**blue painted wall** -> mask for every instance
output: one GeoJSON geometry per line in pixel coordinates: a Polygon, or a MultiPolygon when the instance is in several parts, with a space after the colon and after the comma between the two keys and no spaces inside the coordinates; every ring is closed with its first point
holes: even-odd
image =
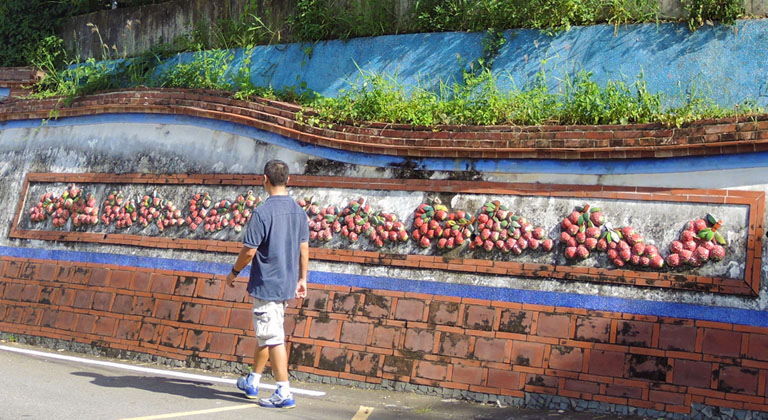
{"type": "MultiPolygon", "coordinates": [[[[603,85],[608,80],[622,79],[631,82],[642,72],[651,92],[663,92],[672,100],[693,86],[722,105],[729,106],[753,99],[763,106],[768,105],[768,19],[739,21],[735,26],[705,27],[691,34],[684,24],[665,23],[622,26],[617,30],[609,25],[576,28],[553,37],[534,30],[505,31],[508,41],[501,49],[494,63],[494,72],[502,78],[502,85],[524,86],[540,70],[546,70],[551,89],[556,91],[565,74],[574,74],[581,69],[592,72],[596,81],[603,85]]],[[[469,63],[483,55],[482,33],[429,33],[387,36],[310,44],[291,44],[256,47],[252,52],[252,81],[258,85],[279,88],[301,84],[326,96],[335,96],[353,80],[358,79],[361,70],[396,75],[406,86],[425,85],[441,80],[454,80],[469,63]]],[[[242,51],[238,51],[238,63],[242,58],[242,51]]]]}

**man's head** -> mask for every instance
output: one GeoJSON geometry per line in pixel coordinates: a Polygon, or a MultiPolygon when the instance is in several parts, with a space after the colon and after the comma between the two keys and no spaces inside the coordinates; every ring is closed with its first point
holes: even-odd
{"type": "Polygon", "coordinates": [[[286,185],[288,178],[289,173],[287,164],[280,160],[271,160],[265,164],[264,173],[268,180],[271,185],[278,187],[286,185]]]}

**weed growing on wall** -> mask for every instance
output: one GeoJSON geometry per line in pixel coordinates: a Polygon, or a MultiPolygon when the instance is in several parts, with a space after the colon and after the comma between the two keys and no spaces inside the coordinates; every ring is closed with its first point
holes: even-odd
{"type": "Polygon", "coordinates": [[[692,31],[706,24],[713,25],[715,21],[724,24],[732,25],[736,19],[744,15],[745,11],[742,0],[682,0],[682,4],[687,15],[687,22],[690,30],[692,31]]]}
{"type": "MultiPolygon", "coordinates": [[[[614,79],[601,86],[593,78],[591,73],[583,71],[558,81],[558,91],[550,90],[546,72],[542,71],[520,87],[506,75],[493,74],[485,61],[478,60],[477,66],[466,70],[460,80],[450,81],[439,80],[409,89],[399,81],[397,75],[386,75],[360,70],[360,77],[334,98],[321,97],[301,84],[295,87],[279,90],[253,84],[250,72],[251,50],[244,51],[242,63],[235,63],[236,55],[231,51],[199,49],[184,60],[180,56],[171,60],[165,59],[172,54],[167,50],[157,50],[132,59],[96,61],[92,59],[78,65],[71,61],[63,70],[57,71],[57,64],[68,60],[61,47],[61,40],[51,38],[42,43],[36,54],[36,65],[50,74],[36,85],[32,97],[39,98],[59,96],[65,105],[76,96],[107,90],[137,86],[207,89],[231,91],[236,99],[249,100],[259,96],[302,104],[316,111],[307,113],[306,121],[313,124],[336,122],[353,123],[373,121],[431,126],[442,125],[489,125],[506,124],[529,125],[556,124],[621,124],[658,122],[677,126],[694,120],[765,112],[753,103],[745,103],[732,109],[721,108],[694,86],[681,92],[681,98],[666,98],[663,94],[650,92],[641,73],[630,83],[614,79]],[[500,87],[512,84],[511,88],[500,87]]],[[[504,40],[490,36],[486,61],[494,58],[494,46],[500,45],[504,40]]]]}

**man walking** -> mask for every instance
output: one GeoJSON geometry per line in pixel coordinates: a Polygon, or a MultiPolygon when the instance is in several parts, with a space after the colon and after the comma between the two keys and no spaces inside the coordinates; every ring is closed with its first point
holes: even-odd
{"type": "Polygon", "coordinates": [[[287,193],[288,169],[287,164],[279,160],[271,160],[264,167],[264,187],[269,196],[263,205],[255,209],[246,229],[242,248],[236,262],[226,280],[228,286],[234,287],[234,278],[253,260],[247,290],[253,301],[253,322],[258,344],[254,356],[253,370],[248,376],[239,378],[236,386],[249,398],[257,398],[259,384],[263,369],[269,359],[278,388],[270,398],[263,398],[258,401],[260,406],[276,408],[292,408],[296,405],[289,386],[287,352],[285,347],[284,312],[288,299],[305,297],[307,289],[308,253],[308,241],[309,233],[307,215],[287,193]]]}

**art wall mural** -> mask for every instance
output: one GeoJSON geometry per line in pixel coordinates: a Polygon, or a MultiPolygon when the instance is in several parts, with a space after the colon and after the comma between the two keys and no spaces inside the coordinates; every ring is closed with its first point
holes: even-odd
{"type": "MultiPolygon", "coordinates": [[[[668,276],[661,286],[722,293],[755,294],[754,270],[756,230],[753,206],[762,205],[763,193],[744,193],[730,201],[713,191],[700,191],[698,201],[665,203],[657,191],[648,190],[646,200],[618,200],[618,195],[591,193],[570,197],[566,190],[552,194],[543,202],[541,192],[487,189],[484,194],[471,189],[472,183],[455,184],[454,191],[437,191],[413,187],[394,189],[338,188],[307,176],[303,185],[290,188],[298,205],[306,211],[309,221],[311,245],[316,254],[349,252],[405,260],[424,256],[445,262],[449,271],[469,261],[490,261],[496,267],[516,263],[529,267],[519,274],[542,278],[560,270],[570,274],[565,279],[593,281],[606,274],[615,277],[611,282],[653,286],[658,276],[644,282],[626,281],[628,270],[644,276],[654,272],[668,276]],[[574,272],[587,275],[576,279],[574,272]]],[[[196,249],[210,250],[210,241],[234,253],[242,239],[241,233],[254,211],[267,197],[257,176],[238,185],[191,185],[155,183],[39,182],[33,173],[25,188],[24,211],[18,214],[12,236],[33,238],[92,242],[116,235],[137,238],[156,238],[170,248],[200,243],[196,249]]],[[[127,245],[151,246],[151,242],[138,244],[126,240],[127,245]]],[[[383,264],[387,262],[363,261],[357,262],[383,264]]],[[[121,175],[112,175],[116,182],[121,175]]]]}

